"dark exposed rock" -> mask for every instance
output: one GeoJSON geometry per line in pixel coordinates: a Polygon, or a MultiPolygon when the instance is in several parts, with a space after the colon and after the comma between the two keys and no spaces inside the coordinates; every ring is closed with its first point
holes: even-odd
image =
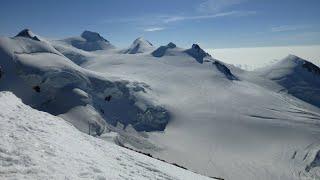
{"type": "Polygon", "coordinates": [[[176,45],[174,43],[170,42],[169,44],[165,46],[161,46],[154,51],[152,53],[153,56],[156,57],[161,57],[165,55],[167,50],[170,49],[176,48],[176,45]]]}
{"type": "Polygon", "coordinates": [[[90,31],[84,31],[81,35],[81,37],[85,39],[89,42],[102,41],[109,42],[109,41],[105,39],[98,33],[90,31]]]}
{"type": "Polygon", "coordinates": [[[23,37],[32,39],[37,41],[41,41],[40,40],[37,36],[33,35],[33,34],[29,29],[25,29],[23,30],[16,35],[16,37],[23,37]]]}
{"type": "Polygon", "coordinates": [[[40,93],[40,87],[38,86],[33,86],[33,90],[37,92],[38,93],[40,93]]]}
{"type": "Polygon", "coordinates": [[[312,168],[319,167],[320,167],[320,149],[315,156],[313,160],[305,169],[308,173],[312,168]]]}
{"type": "Polygon", "coordinates": [[[302,67],[307,69],[308,71],[317,75],[320,75],[320,68],[312,63],[307,61],[304,61],[303,65],[302,66],[302,67]]]}
{"type": "Polygon", "coordinates": [[[202,49],[200,47],[198,44],[193,44],[191,48],[185,51],[188,54],[197,60],[198,62],[202,64],[204,62],[204,58],[209,57],[211,58],[211,55],[206,52],[202,49]]]}
{"type": "Polygon", "coordinates": [[[213,62],[213,65],[222,73],[230,80],[238,80],[238,78],[232,74],[232,73],[229,68],[222,63],[218,61],[214,61],[216,62],[213,62]]]}
{"type": "Polygon", "coordinates": [[[105,101],[108,101],[108,103],[111,99],[112,97],[113,96],[109,95],[105,97],[105,101]]]}

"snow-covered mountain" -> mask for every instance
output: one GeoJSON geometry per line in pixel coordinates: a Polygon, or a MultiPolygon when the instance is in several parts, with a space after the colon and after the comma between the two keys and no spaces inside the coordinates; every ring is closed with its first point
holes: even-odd
{"type": "Polygon", "coordinates": [[[285,88],[283,90],[290,94],[314,105],[320,107],[320,68],[312,63],[293,55],[289,55],[289,56],[270,66],[256,70],[260,75],[265,77],[276,82],[285,88]]]}
{"type": "Polygon", "coordinates": [[[254,72],[245,71],[216,59],[204,51],[199,45],[195,44],[189,49],[179,48],[173,43],[157,48],[148,41],[138,38],[128,50],[108,49],[93,51],[82,50],[63,40],[48,41],[43,38],[39,40],[27,37],[0,38],[0,58],[3,74],[0,80],[0,90],[11,91],[25,103],[35,108],[63,118],[83,132],[108,137],[115,133],[112,139],[116,144],[134,149],[182,166],[205,175],[233,179],[286,179],[319,178],[320,126],[320,109],[316,104],[297,93],[292,93],[291,86],[287,86],[271,76],[276,73],[267,73],[280,67],[287,70],[280,73],[281,76],[292,77],[303,75],[302,79],[291,81],[295,87],[312,89],[313,100],[319,97],[317,71],[317,67],[304,60],[296,72],[296,66],[285,63],[254,72]],[[283,91],[284,87],[291,90],[283,91]]]}
{"type": "Polygon", "coordinates": [[[80,37],[73,37],[62,40],[60,40],[75,47],[83,50],[88,51],[105,50],[114,48],[114,46],[107,40],[102,37],[99,33],[88,31],[84,31],[81,35],[80,37]]]}
{"type": "Polygon", "coordinates": [[[23,30],[16,35],[16,37],[23,37],[32,39],[38,41],[40,41],[39,37],[32,32],[28,29],[25,29],[23,30]]]}
{"type": "Polygon", "coordinates": [[[154,51],[153,50],[152,55],[155,57],[159,57],[159,58],[164,56],[173,55],[175,54],[170,53],[170,50],[172,50],[176,48],[177,46],[173,43],[171,42],[166,45],[164,46],[161,46],[154,51]]]}
{"type": "Polygon", "coordinates": [[[144,39],[143,37],[141,37],[137,38],[137,39],[133,41],[132,45],[127,49],[123,50],[123,53],[130,54],[135,54],[148,52],[154,49],[153,44],[149,42],[150,41],[144,39]]]}
{"type": "MultiPolygon", "coordinates": [[[[17,36],[13,38],[0,38],[0,52],[3,75],[0,89],[12,91],[26,103],[37,109],[45,111],[55,115],[59,115],[71,122],[84,132],[88,132],[88,128],[92,127],[98,134],[103,132],[105,128],[106,120],[111,124],[115,125],[120,122],[126,125],[130,123],[137,129],[146,131],[155,130],[163,130],[168,121],[168,112],[163,108],[155,103],[149,102],[150,100],[140,97],[148,86],[143,83],[124,80],[114,77],[104,77],[97,73],[82,68],[74,63],[58,51],[47,41],[39,41],[29,37],[17,36]],[[123,108],[127,113],[123,114],[123,108]]],[[[69,50],[61,51],[62,45],[59,50],[63,53],[69,50]]],[[[77,51],[72,52],[77,54],[77,51]]]]}

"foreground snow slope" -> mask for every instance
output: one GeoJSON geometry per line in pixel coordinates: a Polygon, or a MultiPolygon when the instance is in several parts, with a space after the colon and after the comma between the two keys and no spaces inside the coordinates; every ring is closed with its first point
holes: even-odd
{"type": "Polygon", "coordinates": [[[120,147],[112,143],[95,138],[82,133],[62,119],[51,115],[47,113],[38,111],[30,107],[25,105],[15,96],[9,92],[0,92],[0,175],[0,179],[100,179],[166,179],[179,179],[183,180],[188,179],[192,180],[197,179],[211,179],[149,157],[120,147]]]}

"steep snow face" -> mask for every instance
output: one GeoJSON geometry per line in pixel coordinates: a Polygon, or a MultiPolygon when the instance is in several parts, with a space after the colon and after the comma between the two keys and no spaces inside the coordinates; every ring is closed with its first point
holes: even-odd
{"type": "Polygon", "coordinates": [[[126,126],[130,124],[137,129],[146,131],[163,130],[168,122],[170,117],[168,111],[161,106],[148,99],[148,85],[143,83],[135,82],[131,82],[111,77],[102,77],[98,74],[84,69],[78,66],[55,49],[46,41],[37,41],[23,37],[17,37],[13,38],[0,38],[0,59],[2,75],[1,78],[0,90],[8,90],[13,92],[26,103],[40,110],[48,112],[54,115],[59,115],[75,125],[78,129],[88,133],[92,127],[93,134],[101,134],[105,129],[106,125],[106,121],[112,125],[116,125],[119,121],[126,126]]]}
{"type": "Polygon", "coordinates": [[[81,37],[75,37],[69,38],[62,40],[61,41],[71,45],[75,47],[76,48],[81,49],[87,51],[91,51],[104,50],[113,49],[114,47],[111,43],[98,34],[99,33],[88,31],[84,31],[81,35],[81,37]]]}
{"type": "Polygon", "coordinates": [[[120,147],[112,143],[108,142],[92,137],[80,132],[71,125],[60,118],[47,113],[38,111],[30,107],[25,105],[15,96],[11,93],[7,92],[0,92],[0,157],[1,161],[0,166],[0,179],[95,179],[99,180],[108,179],[159,179],[163,180],[172,179],[179,179],[183,180],[188,179],[211,179],[191,172],[135,152],[120,147]]]}
{"type": "Polygon", "coordinates": [[[278,62],[270,66],[260,69],[256,71],[258,73],[262,76],[272,80],[283,86],[282,90],[290,94],[314,105],[320,107],[320,68],[310,62],[293,55],[290,55],[278,62]]]}
{"type": "Polygon", "coordinates": [[[143,53],[148,52],[154,49],[153,44],[141,37],[140,37],[136,39],[129,48],[123,51],[124,53],[128,54],[132,54],[143,53]]]}

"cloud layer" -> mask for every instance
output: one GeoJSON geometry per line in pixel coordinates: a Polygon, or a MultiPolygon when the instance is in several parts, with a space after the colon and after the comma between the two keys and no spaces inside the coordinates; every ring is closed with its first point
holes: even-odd
{"type": "Polygon", "coordinates": [[[149,32],[160,31],[164,30],[166,28],[160,27],[150,27],[152,28],[148,28],[144,29],[145,32],[149,32]]]}
{"type": "Polygon", "coordinates": [[[198,12],[203,13],[215,13],[220,12],[226,9],[239,4],[246,2],[248,0],[207,0],[201,3],[200,3],[197,9],[198,12]]]}

